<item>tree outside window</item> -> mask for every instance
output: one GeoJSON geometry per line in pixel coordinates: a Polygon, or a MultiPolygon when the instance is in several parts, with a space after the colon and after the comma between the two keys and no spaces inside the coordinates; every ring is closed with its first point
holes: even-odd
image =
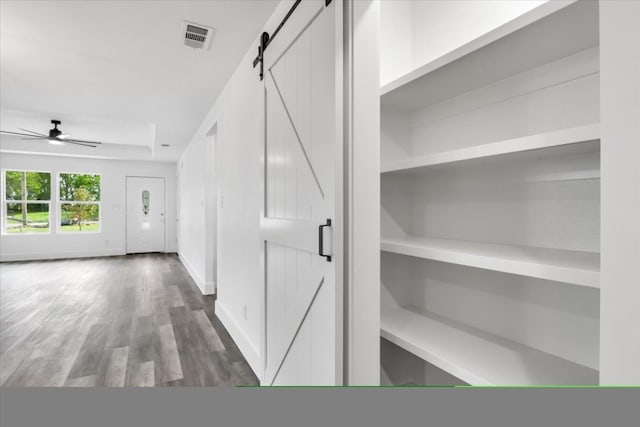
{"type": "Polygon", "coordinates": [[[94,174],[82,174],[60,173],[59,178],[60,222],[60,230],[63,232],[96,232],[100,231],[100,175],[94,174]]]}
{"type": "Polygon", "coordinates": [[[5,170],[4,231],[9,234],[32,233],[49,233],[50,227],[51,174],[48,172],[5,170]]]}

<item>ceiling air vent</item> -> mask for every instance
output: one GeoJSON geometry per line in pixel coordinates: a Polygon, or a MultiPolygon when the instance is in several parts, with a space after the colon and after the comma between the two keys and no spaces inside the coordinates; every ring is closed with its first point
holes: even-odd
{"type": "Polygon", "coordinates": [[[184,21],[182,24],[182,34],[184,38],[184,43],[185,45],[195,49],[208,49],[215,30],[214,28],[209,27],[184,21]]]}

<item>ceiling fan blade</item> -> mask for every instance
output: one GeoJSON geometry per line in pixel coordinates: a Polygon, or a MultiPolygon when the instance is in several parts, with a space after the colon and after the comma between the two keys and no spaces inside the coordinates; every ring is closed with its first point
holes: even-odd
{"type": "Polygon", "coordinates": [[[45,140],[49,138],[47,137],[31,136],[33,137],[25,137],[19,138],[22,140],[45,140]]]}
{"type": "Polygon", "coordinates": [[[87,143],[77,142],[74,140],[59,140],[65,143],[69,143],[71,144],[83,146],[85,147],[96,148],[96,146],[87,143]]]}
{"type": "Polygon", "coordinates": [[[36,135],[24,133],[13,132],[0,130],[0,133],[4,134],[21,136],[30,137],[43,137],[48,138],[48,136],[44,135],[36,135]]]}
{"type": "Polygon", "coordinates": [[[79,143],[92,144],[96,145],[102,144],[101,142],[84,140],[74,139],[70,139],[64,138],[66,139],[60,139],[61,141],[68,142],[74,142],[79,143]]]}
{"type": "Polygon", "coordinates": [[[28,132],[35,135],[44,137],[48,137],[48,135],[40,133],[26,129],[22,128],[18,128],[23,131],[28,132]]]}
{"type": "MultiPolygon", "coordinates": [[[[0,130],[0,133],[4,134],[21,136],[27,138],[20,138],[27,140],[47,140],[51,138],[46,135],[41,134],[21,128],[21,129],[31,133],[23,133],[7,131],[0,130]]],[[[98,145],[102,142],[75,139],[65,138],[54,138],[57,140],[64,143],[68,143],[87,147],[96,148],[96,145],[98,145]]]]}

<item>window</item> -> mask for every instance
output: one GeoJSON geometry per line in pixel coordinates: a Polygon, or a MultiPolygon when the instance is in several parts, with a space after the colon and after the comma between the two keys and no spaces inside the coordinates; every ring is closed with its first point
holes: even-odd
{"type": "Polygon", "coordinates": [[[62,173],[59,176],[59,199],[60,213],[59,230],[62,232],[76,232],[80,233],[100,231],[100,190],[101,184],[100,175],[96,174],[84,174],[62,173]]]}
{"type": "Polygon", "coordinates": [[[4,209],[5,216],[4,231],[9,234],[30,233],[48,233],[50,229],[51,174],[46,172],[5,170],[4,209]]]}

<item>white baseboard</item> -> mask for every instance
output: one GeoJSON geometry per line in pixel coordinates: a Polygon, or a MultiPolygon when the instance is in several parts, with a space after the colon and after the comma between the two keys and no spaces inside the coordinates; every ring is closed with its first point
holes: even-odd
{"type": "Polygon", "coordinates": [[[252,369],[260,381],[261,383],[263,381],[262,374],[260,353],[244,333],[223,305],[218,299],[215,306],[215,313],[227,330],[252,369]]]}
{"type": "Polygon", "coordinates": [[[194,281],[202,294],[206,294],[206,284],[202,277],[198,274],[197,274],[195,269],[191,266],[187,259],[178,252],[178,256],[183,265],[194,281]]]}
{"type": "Polygon", "coordinates": [[[58,252],[54,253],[48,252],[13,253],[8,254],[0,253],[0,261],[2,262],[21,261],[46,260],[76,258],[99,257],[108,256],[116,256],[125,255],[125,251],[121,249],[111,249],[109,250],[81,251],[58,252]]]}

